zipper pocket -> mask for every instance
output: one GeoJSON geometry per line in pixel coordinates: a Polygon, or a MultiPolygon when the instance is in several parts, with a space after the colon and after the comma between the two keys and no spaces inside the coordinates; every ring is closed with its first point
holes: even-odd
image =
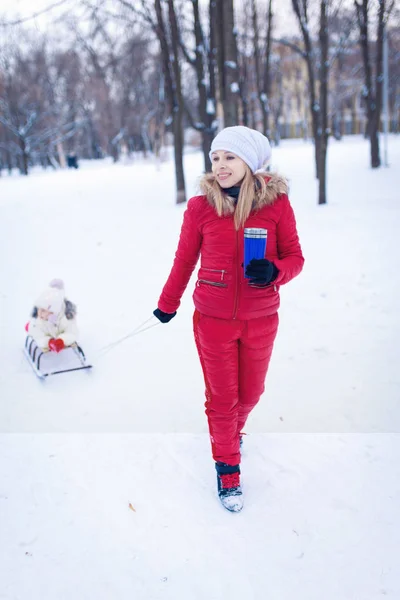
{"type": "Polygon", "coordinates": [[[223,281],[224,277],[224,276],[226,272],[225,270],[217,269],[213,269],[209,268],[201,267],[202,270],[217,273],[221,273],[221,281],[223,281]]]}
{"type": "Polygon", "coordinates": [[[278,292],[278,289],[276,285],[270,284],[258,284],[249,282],[249,287],[253,287],[261,289],[272,289],[276,292],[278,292]]]}
{"type": "Polygon", "coordinates": [[[227,284],[218,282],[215,282],[203,279],[200,279],[197,281],[197,285],[204,284],[210,285],[218,287],[227,287],[227,284]]]}

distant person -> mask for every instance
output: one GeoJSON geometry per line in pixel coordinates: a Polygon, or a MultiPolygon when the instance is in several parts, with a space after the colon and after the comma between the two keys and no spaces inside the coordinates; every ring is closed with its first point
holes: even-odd
{"type": "Polygon", "coordinates": [[[63,281],[58,279],[54,279],[50,283],[48,288],[44,290],[36,301],[31,314],[31,320],[25,328],[42,350],[49,350],[58,353],[66,347],[71,345],[77,341],[76,306],[70,301],[65,298],[64,285],[63,281]]]}
{"type": "Polygon", "coordinates": [[[67,164],[69,168],[73,168],[78,169],[78,159],[77,155],[68,155],[67,158],[67,164]]]}
{"type": "Polygon", "coordinates": [[[224,128],[212,141],[210,153],[212,172],[205,175],[201,182],[202,195],[190,198],[185,213],[175,260],[154,314],[163,323],[168,323],[175,315],[188,282],[200,255],[201,263],[193,298],[195,306],[193,321],[195,338],[206,385],[206,408],[213,456],[217,473],[218,494],[224,507],[236,513],[243,508],[243,500],[240,479],[241,437],[247,418],[263,393],[265,380],[278,327],[279,288],[301,272],[304,261],[299,242],[294,214],[288,199],[288,184],[280,175],[260,171],[270,159],[271,151],[268,139],[259,132],[242,126],[224,128]],[[267,244],[264,258],[253,259],[244,267],[244,228],[259,228],[267,230],[267,244]]]}

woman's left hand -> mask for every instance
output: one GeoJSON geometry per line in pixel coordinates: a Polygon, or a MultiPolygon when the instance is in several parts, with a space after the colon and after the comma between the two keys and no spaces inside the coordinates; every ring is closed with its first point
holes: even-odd
{"type": "Polygon", "coordinates": [[[269,284],[273,282],[277,277],[279,272],[276,266],[272,262],[267,259],[252,259],[248,264],[245,271],[245,275],[251,279],[252,283],[261,284],[269,284]]]}

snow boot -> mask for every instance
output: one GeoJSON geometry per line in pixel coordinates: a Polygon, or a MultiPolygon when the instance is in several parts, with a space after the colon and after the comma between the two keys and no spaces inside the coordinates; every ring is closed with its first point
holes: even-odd
{"type": "Polygon", "coordinates": [[[240,469],[239,465],[234,465],[234,466],[219,462],[215,465],[217,473],[218,494],[223,507],[232,512],[238,512],[242,510],[243,506],[243,497],[240,482],[240,469]]]}

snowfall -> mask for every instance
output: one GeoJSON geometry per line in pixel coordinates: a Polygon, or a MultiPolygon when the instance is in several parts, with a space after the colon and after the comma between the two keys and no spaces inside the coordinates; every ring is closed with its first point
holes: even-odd
{"type": "MultiPolygon", "coordinates": [[[[281,290],[280,326],[264,395],[247,423],[242,465],[245,506],[240,514],[229,513],[219,504],[204,411],[204,387],[191,329],[193,276],[176,318],[167,325],[157,325],[103,351],[150,319],[173,260],[185,205],[176,206],[173,162],[139,158],[114,165],[110,161],[81,162],[79,170],[34,170],[29,177],[2,174],[0,188],[0,599],[12,600],[372,600],[400,597],[400,314],[399,307],[400,281],[400,137],[389,138],[389,168],[369,169],[369,145],[361,136],[330,143],[328,162],[328,205],[318,206],[311,142],[285,141],[273,151],[272,168],[287,176],[306,263],[301,275],[281,290]],[[63,278],[68,297],[78,305],[80,343],[94,369],[53,376],[42,382],[35,375],[23,353],[25,326],[36,297],[52,278],[63,278]]],[[[200,151],[188,151],[184,157],[188,196],[195,194],[204,163],[200,151]]]]}

